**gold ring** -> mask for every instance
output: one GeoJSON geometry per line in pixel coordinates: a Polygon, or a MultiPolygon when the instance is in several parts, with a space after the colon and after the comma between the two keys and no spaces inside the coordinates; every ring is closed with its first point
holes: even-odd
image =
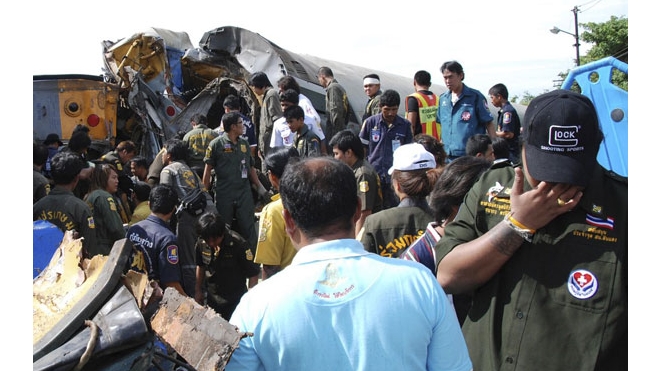
{"type": "Polygon", "coordinates": [[[563,206],[567,203],[560,198],[557,198],[557,202],[559,206],[563,206]]]}

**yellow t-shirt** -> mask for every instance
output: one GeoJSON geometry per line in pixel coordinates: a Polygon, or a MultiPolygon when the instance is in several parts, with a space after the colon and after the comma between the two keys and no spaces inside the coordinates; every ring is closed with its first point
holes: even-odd
{"type": "Polygon", "coordinates": [[[263,208],[260,216],[259,225],[259,234],[254,262],[260,264],[279,266],[282,269],[290,264],[297,251],[294,247],[288,235],[286,234],[284,220],[282,215],[283,207],[282,201],[279,194],[272,196],[272,201],[263,208]]]}

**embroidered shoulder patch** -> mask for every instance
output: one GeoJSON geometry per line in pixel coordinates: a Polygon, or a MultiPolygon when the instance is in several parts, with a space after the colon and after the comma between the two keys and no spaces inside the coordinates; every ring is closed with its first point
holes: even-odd
{"type": "Polygon", "coordinates": [[[170,245],[166,247],[167,253],[167,261],[171,264],[178,264],[179,260],[178,253],[178,246],[174,245],[170,245]]]}

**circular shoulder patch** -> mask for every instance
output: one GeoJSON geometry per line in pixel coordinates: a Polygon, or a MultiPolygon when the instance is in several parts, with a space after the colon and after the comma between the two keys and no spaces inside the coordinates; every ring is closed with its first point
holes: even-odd
{"type": "Polygon", "coordinates": [[[598,281],[595,275],[587,270],[579,269],[570,273],[567,284],[569,293],[576,298],[581,300],[588,299],[595,295],[598,289],[598,281]]]}

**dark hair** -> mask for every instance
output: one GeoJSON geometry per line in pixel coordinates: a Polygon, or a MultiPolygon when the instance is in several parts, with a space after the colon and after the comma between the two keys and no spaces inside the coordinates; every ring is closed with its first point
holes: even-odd
{"type": "Polygon", "coordinates": [[[147,183],[143,181],[139,181],[134,184],[133,189],[136,198],[139,202],[148,201],[149,199],[150,194],[151,190],[151,186],[147,183]]]}
{"type": "Polygon", "coordinates": [[[193,121],[198,125],[207,125],[207,118],[204,114],[198,113],[194,113],[191,117],[191,124],[193,121]]]}
{"type": "Polygon", "coordinates": [[[291,106],[286,108],[283,113],[283,116],[287,122],[292,119],[304,119],[304,111],[301,106],[296,105],[295,106],[291,106]]]}
{"type": "Polygon", "coordinates": [[[34,143],[33,146],[33,163],[38,166],[43,165],[47,162],[49,154],[49,151],[47,146],[42,144],[34,143]]]}
{"type": "Polygon", "coordinates": [[[240,99],[238,96],[231,94],[224,99],[223,103],[223,107],[227,107],[231,110],[239,110],[241,106],[240,99]]]}
{"type": "Polygon", "coordinates": [[[173,212],[178,203],[178,196],[175,189],[171,186],[166,184],[158,184],[152,188],[149,197],[149,202],[150,210],[155,213],[163,214],[167,214],[173,212]]]}
{"type": "Polygon", "coordinates": [[[83,161],[79,155],[73,152],[66,151],[56,153],[51,160],[51,174],[54,184],[59,185],[64,185],[72,183],[79,174],[85,165],[83,161]]]}
{"type": "Polygon", "coordinates": [[[117,152],[124,150],[125,150],[130,153],[136,153],[137,149],[135,143],[129,140],[127,140],[119,143],[116,148],[117,152]]]}
{"type": "Polygon", "coordinates": [[[327,156],[322,157],[310,157],[301,159],[296,166],[287,166],[280,180],[280,192],[284,207],[290,214],[297,227],[310,239],[337,230],[347,231],[354,227],[353,218],[358,205],[357,186],[352,169],[344,163],[327,156]]]}
{"type": "Polygon", "coordinates": [[[293,146],[290,147],[282,146],[273,149],[266,157],[264,161],[265,166],[267,171],[274,175],[278,180],[283,175],[285,167],[288,163],[293,162],[292,159],[300,157],[297,149],[293,146]]]}
{"type": "Polygon", "coordinates": [[[149,163],[145,157],[138,155],[136,156],[135,156],[128,162],[131,163],[136,163],[134,164],[138,167],[142,167],[148,169],[149,167],[149,163]]]}
{"type": "Polygon", "coordinates": [[[320,76],[321,75],[328,77],[334,77],[332,70],[328,67],[324,66],[321,67],[320,67],[318,72],[320,76]]]}
{"type": "Polygon", "coordinates": [[[77,124],[74,128],[72,132],[72,136],[77,133],[80,132],[87,134],[90,132],[90,128],[88,126],[81,124],[77,124]]]}
{"type": "Polygon", "coordinates": [[[436,168],[431,169],[425,169],[406,171],[394,170],[391,176],[392,180],[396,180],[401,188],[402,192],[412,198],[424,198],[429,195],[440,173],[440,171],[436,168]]]}
{"type": "Polygon", "coordinates": [[[508,91],[507,87],[503,84],[499,83],[494,85],[489,89],[488,94],[494,96],[499,95],[506,100],[508,100],[508,91]]]}
{"type": "Polygon", "coordinates": [[[373,78],[379,80],[380,80],[380,77],[376,74],[372,73],[372,74],[365,75],[363,78],[363,79],[368,78],[373,78]]]}
{"type": "Polygon", "coordinates": [[[425,86],[430,86],[431,84],[431,77],[430,73],[424,70],[421,70],[416,72],[414,76],[414,80],[418,85],[425,86]]]}
{"type": "Polygon", "coordinates": [[[493,152],[496,159],[501,159],[508,158],[510,153],[509,145],[507,139],[500,137],[496,137],[492,140],[493,152]]]}
{"type": "Polygon", "coordinates": [[[381,95],[380,102],[380,107],[392,107],[399,106],[400,104],[400,96],[398,92],[394,90],[390,89],[384,91],[381,95]]]}
{"type": "Polygon", "coordinates": [[[491,162],[481,157],[467,156],[462,156],[447,164],[438,178],[430,195],[430,206],[434,213],[435,221],[442,222],[452,214],[454,207],[460,206],[466,194],[482,174],[490,168],[491,162]]]}
{"type": "Polygon", "coordinates": [[[454,73],[458,75],[462,75],[461,82],[464,78],[464,71],[462,66],[459,62],[455,61],[446,61],[448,62],[444,62],[440,68],[441,73],[444,73],[446,69],[447,70],[454,73]]]}
{"type": "Polygon", "coordinates": [[[230,131],[232,125],[238,124],[238,122],[241,117],[239,113],[237,112],[229,112],[224,114],[223,113],[222,119],[221,119],[224,131],[227,133],[230,131]]]}
{"type": "Polygon", "coordinates": [[[430,135],[421,133],[414,136],[414,142],[417,143],[422,144],[428,152],[434,155],[436,163],[436,166],[442,166],[445,164],[447,156],[443,143],[441,143],[434,137],[430,135]]]}
{"type": "Polygon", "coordinates": [[[166,151],[171,157],[171,161],[182,161],[187,162],[189,155],[189,148],[187,143],[179,139],[171,138],[166,141],[164,145],[166,151]]]}
{"type": "Polygon", "coordinates": [[[492,145],[492,141],[490,137],[486,134],[474,134],[467,139],[465,150],[467,155],[471,156],[475,156],[480,153],[483,154],[488,150],[488,146],[492,145]]]}
{"type": "Polygon", "coordinates": [[[113,165],[106,163],[97,163],[92,171],[90,178],[90,185],[89,192],[99,189],[106,190],[110,176],[110,172],[114,171],[118,176],[119,174],[117,168],[113,165]]]}
{"type": "Polygon", "coordinates": [[[282,92],[281,92],[279,96],[280,102],[288,102],[298,106],[299,103],[299,93],[292,89],[288,89],[282,92]]]}
{"type": "Polygon", "coordinates": [[[281,91],[285,91],[289,89],[293,89],[295,91],[299,94],[301,93],[300,86],[296,80],[295,79],[295,78],[289,75],[286,75],[281,78],[277,81],[278,87],[281,91]]]}
{"type": "Polygon", "coordinates": [[[205,240],[216,237],[224,237],[226,228],[226,223],[224,219],[220,214],[213,212],[207,212],[200,216],[196,224],[196,231],[199,236],[200,237],[205,240]]]}
{"type": "Polygon", "coordinates": [[[336,147],[343,152],[350,150],[352,150],[356,157],[360,160],[364,158],[364,148],[362,143],[358,136],[350,129],[344,129],[333,136],[328,144],[330,148],[336,147]]]}
{"type": "Polygon", "coordinates": [[[68,142],[68,148],[72,151],[79,153],[82,153],[83,150],[89,148],[92,142],[91,139],[87,133],[83,131],[80,131],[73,133],[71,137],[68,142]]]}
{"type": "Polygon", "coordinates": [[[267,75],[263,72],[254,72],[250,77],[248,83],[249,86],[252,86],[258,88],[272,87],[272,85],[267,75]]]}

